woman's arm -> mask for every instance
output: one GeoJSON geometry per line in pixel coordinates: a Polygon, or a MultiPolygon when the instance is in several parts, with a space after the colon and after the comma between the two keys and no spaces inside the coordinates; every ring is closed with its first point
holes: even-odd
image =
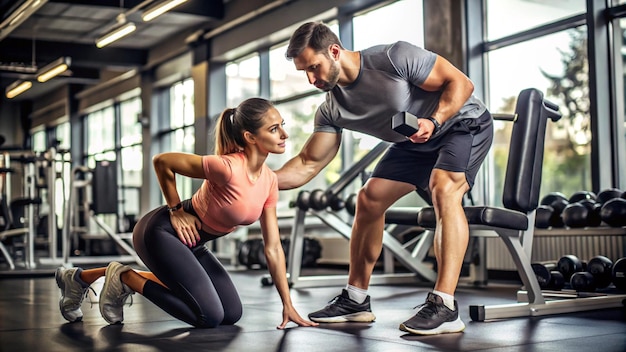
{"type": "MultiPolygon", "coordinates": [[[[176,174],[194,178],[204,178],[205,175],[202,164],[202,156],[192,154],[171,152],[158,154],[153,157],[153,164],[161,190],[166,201],[168,207],[172,208],[178,205],[181,201],[180,197],[176,188],[176,174]]],[[[185,213],[181,208],[170,212],[170,217],[172,225],[181,241],[187,246],[192,247],[201,239],[197,229],[202,225],[198,218],[190,214],[185,213]]]]}
{"type": "Polygon", "coordinates": [[[286,261],[279,234],[276,212],[276,208],[265,208],[261,215],[260,220],[264,243],[264,253],[266,257],[269,272],[283,303],[283,318],[282,323],[276,328],[283,329],[289,321],[292,321],[300,326],[317,326],[318,324],[304,319],[299,315],[293,306],[289,291],[289,287],[286,274],[286,261]]]}

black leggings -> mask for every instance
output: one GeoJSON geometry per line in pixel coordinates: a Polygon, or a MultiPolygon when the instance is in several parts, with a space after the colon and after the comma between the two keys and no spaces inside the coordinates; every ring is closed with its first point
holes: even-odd
{"type": "MultiPolygon", "coordinates": [[[[148,213],[138,222],[133,231],[133,242],[136,252],[151,272],[165,284],[167,288],[151,280],[146,281],[142,295],[174,317],[199,328],[211,328],[221,325],[235,324],[242,316],[242,304],[233,282],[225,269],[218,260],[203,244],[216,237],[200,230],[201,240],[193,249],[185,246],[178,237],[171,224],[169,213],[164,205],[148,213]]],[[[191,208],[191,201],[183,202],[185,211],[195,214],[191,208]]]]}

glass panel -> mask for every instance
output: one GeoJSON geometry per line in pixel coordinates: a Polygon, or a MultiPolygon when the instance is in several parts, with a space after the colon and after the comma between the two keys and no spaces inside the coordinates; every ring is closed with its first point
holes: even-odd
{"type": "Polygon", "coordinates": [[[251,97],[255,97],[259,95],[260,62],[258,55],[256,54],[252,56],[238,61],[230,63],[226,65],[226,69],[227,107],[235,107],[244,100],[251,97]]]}
{"type": "Polygon", "coordinates": [[[578,14],[586,12],[586,0],[487,0],[486,5],[487,33],[488,40],[492,40],[503,37],[548,23],[557,21],[578,14]]]}
{"type": "Polygon", "coordinates": [[[170,128],[177,128],[193,124],[195,119],[194,114],[194,105],[193,79],[188,79],[184,81],[174,84],[170,89],[170,128]]]}
{"type": "Polygon", "coordinates": [[[285,54],[287,48],[287,44],[285,44],[271,49],[269,54],[271,87],[271,99],[276,100],[316,89],[308,81],[304,73],[295,69],[294,64],[286,59],[285,54]]]}
{"type": "Polygon", "coordinates": [[[64,123],[60,124],[56,127],[56,137],[59,142],[58,149],[61,150],[69,150],[71,146],[71,130],[69,122],[64,123]]]}
{"type": "Polygon", "coordinates": [[[134,146],[121,149],[121,167],[123,183],[124,186],[133,186],[140,187],[142,184],[142,167],[143,163],[142,146],[134,146]]]}
{"type": "Polygon", "coordinates": [[[92,113],[87,116],[87,148],[88,154],[95,154],[107,150],[113,149],[115,145],[115,127],[114,110],[112,106],[100,110],[92,113]]]}
{"type": "Polygon", "coordinates": [[[46,133],[45,129],[40,131],[34,132],[32,135],[32,150],[35,152],[44,152],[47,148],[46,137],[46,133]]]}
{"type": "MultiPolygon", "coordinates": [[[[617,96],[615,100],[623,99],[622,108],[626,110],[626,89],[623,88],[626,84],[626,76],[625,72],[626,64],[626,19],[623,18],[619,20],[616,30],[617,33],[620,33],[621,41],[616,42],[616,52],[621,53],[621,60],[618,59],[616,71],[619,75],[615,80],[617,84],[621,89],[616,89],[617,92],[621,91],[624,96],[621,97],[617,96]]],[[[626,145],[626,111],[617,111],[616,116],[617,121],[615,124],[617,140],[618,164],[619,175],[618,186],[622,189],[626,190],[626,158],[624,150],[624,146],[626,145]]],[[[622,0],[620,3],[626,3],[626,0],[622,0]]]]}
{"type": "Polygon", "coordinates": [[[121,124],[120,133],[120,145],[123,147],[142,143],[142,127],[139,120],[141,117],[141,101],[139,97],[124,101],[120,105],[120,126],[121,124]]]}
{"type": "MultiPolygon", "coordinates": [[[[586,28],[582,27],[539,38],[488,53],[489,65],[489,104],[492,113],[513,113],[517,96],[521,90],[533,87],[543,91],[546,98],[559,105],[563,118],[557,123],[548,122],[541,191],[542,196],[553,191],[562,192],[568,196],[579,190],[591,190],[590,147],[591,136],[589,126],[588,66],[586,50],[586,28]],[[512,65],[511,58],[524,57],[524,65],[512,65]]],[[[509,146],[510,122],[496,121],[494,143],[492,149],[494,168],[492,178],[495,182],[492,203],[501,204],[501,195],[509,146]]]]}
{"type": "Polygon", "coordinates": [[[358,16],[353,19],[354,31],[354,50],[361,50],[371,46],[390,43],[401,40],[409,42],[423,47],[424,43],[423,22],[423,8],[421,0],[401,0],[376,10],[358,16]]]}

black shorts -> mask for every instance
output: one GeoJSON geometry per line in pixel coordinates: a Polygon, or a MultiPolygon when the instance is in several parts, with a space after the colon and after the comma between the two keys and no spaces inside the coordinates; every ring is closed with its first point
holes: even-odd
{"type": "Polygon", "coordinates": [[[490,149],[493,138],[493,120],[490,113],[487,111],[476,119],[465,119],[458,122],[443,135],[426,143],[418,144],[409,141],[393,144],[379,162],[373,172],[371,176],[385,179],[403,182],[415,185],[419,189],[427,191],[432,170],[436,168],[454,172],[464,172],[469,186],[473,187],[476,175],[490,149]]]}

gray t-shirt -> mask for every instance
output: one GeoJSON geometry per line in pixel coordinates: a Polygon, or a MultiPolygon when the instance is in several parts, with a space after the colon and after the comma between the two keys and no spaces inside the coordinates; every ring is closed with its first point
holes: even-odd
{"type": "MultiPolygon", "coordinates": [[[[425,81],[435,64],[436,54],[406,42],[400,41],[389,45],[380,45],[361,51],[361,68],[357,78],[351,85],[344,87],[337,86],[327,93],[325,101],[319,106],[315,116],[315,131],[340,133],[343,128],[361,132],[389,142],[405,142],[406,138],[391,128],[392,116],[401,111],[407,111],[418,117],[429,116],[435,111],[441,95],[440,91],[432,92],[426,91],[418,87],[425,81]]],[[[462,119],[477,118],[486,111],[486,106],[478,99],[471,95],[457,114],[444,123],[440,132],[431,138],[435,138],[445,133],[451,125],[462,119]]]]}

